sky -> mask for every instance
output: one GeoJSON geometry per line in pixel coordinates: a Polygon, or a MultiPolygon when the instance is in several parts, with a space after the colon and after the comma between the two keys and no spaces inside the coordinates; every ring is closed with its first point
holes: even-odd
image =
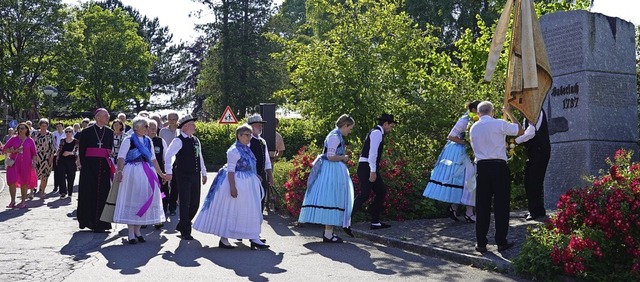
{"type": "MultiPolygon", "coordinates": [[[[142,14],[151,18],[158,17],[161,25],[168,26],[174,37],[174,42],[192,42],[199,35],[194,29],[195,23],[204,23],[213,21],[212,15],[209,11],[205,19],[198,19],[194,17],[189,17],[189,13],[202,9],[207,10],[205,5],[188,0],[120,0],[126,5],[132,6],[142,14]]],[[[596,0],[591,11],[604,14],[608,16],[615,16],[631,22],[637,26],[640,25],[640,0],[596,0]]],[[[72,4],[76,4],[90,1],[88,0],[63,0],[62,3],[72,4]]],[[[280,0],[275,0],[276,3],[280,3],[280,0]]]]}

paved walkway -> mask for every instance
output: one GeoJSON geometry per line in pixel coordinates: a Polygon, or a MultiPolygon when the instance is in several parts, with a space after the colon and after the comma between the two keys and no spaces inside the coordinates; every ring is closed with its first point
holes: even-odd
{"type": "Polygon", "coordinates": [[[475,225],[471,223],[465,223],[461,217],[461,222],[455,222],[448,218],[413,220],[398,222],[386,222],[393,226],[387,229],[377,230],[369,230],[369,223],[358,223],[351,227],[356,235],[378,243],[403,249],[425,255],[437,257],[463,264],[488,269],[494,269],[501,272],[513,273],[511,261],[517,257],[525,240],[528,228],[533,228],[542,223],[538,221],[526,221],[522,216],[524,212],[511,212],[508,240],[515,243],[513,247],[501,253],[498,252],[493,235],[495,231],[492,221],[488,236],[488,252],[484,254],[475,251],[475,225]]]}

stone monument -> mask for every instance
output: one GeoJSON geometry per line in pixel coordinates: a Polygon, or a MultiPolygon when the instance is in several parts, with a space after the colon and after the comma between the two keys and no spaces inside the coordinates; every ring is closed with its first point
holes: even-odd
{"type": "Polygon", "coordinates": [[[600,169],[609,169],[604,158],[613,157],[616,150],[623,148],[635,150],[637,158],[638,124],[638,99],[636,81],[635,28],[632,23],[616,18],[581,10],[580,11],[556,12],[539,18],[554,80],[543,106],[547,114],[551,146],[551,157],[544,182],[545,204],[546,208],[555,209],[560,196],[570,188],[587,186],[584,176],[599,175],[600,169]]]}

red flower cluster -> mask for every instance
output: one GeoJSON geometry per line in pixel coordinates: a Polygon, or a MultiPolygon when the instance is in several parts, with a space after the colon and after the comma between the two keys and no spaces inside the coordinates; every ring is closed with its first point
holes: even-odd
{"type": "Polygon", "coordinates": [[[308,177],[312,167],[312,164],[315,159],[315,155],[308,151],[306,146],[302,146],[297,155],[293,158],[292,162],[295,168],[289,172],[288,179],[284,185],[285,190],[284,197],[286,207],[290,214],[296,218],[299,216],[302,203],[303,202],[307,184],[308,177]]]}
{"type": "Polygon", "coordinates": [[[584,188],[568,190],[561,198],[557,205],[558,209],[557,215],[549,220],[546,227],[556,237],[556,241],[551,252],[551,260],[553,264],[563,268],[565,274],[586,277],[603,277],[617,273],[621,268],[637,281],[640,277],[640,165],[630,163],[631,153],[621,149],[616,152],[614,161],[607,159],[610,168],[607,174],[593,180],[592,185],[584,188]],[[600,273],[608,271],[613,273],[600,273]]]}

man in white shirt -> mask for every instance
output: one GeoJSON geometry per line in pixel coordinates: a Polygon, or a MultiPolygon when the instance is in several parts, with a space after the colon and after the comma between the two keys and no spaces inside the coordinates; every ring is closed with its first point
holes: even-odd
{"type": "MultiPolygon", "coordinates": [[[[383,210],[383,202],[387,192],[378,169],[384,145],[384,134],[390,132],[397,122],[392,115],[387,114],[383,114],[378,119],[378,125],[372,129],[365,139],[359,160],[357,172],[360,184],[360,192],[355,199],[352,212],[352,216],[359,210],[364,202],[368,199],[371,192],[376,194],[370,208],[371,219],[370,230],[379,229],[391,227],[389,225],[380,221],[380,215],[383,210]]],[[[350,227],[343,229],[348,235],[353,237],[350,227]]]]}
{"type": "Polygon", "coordinates": [[[199,207],[201,190],[201,185],[205,184],[207,180],[206,169],[202,154],[200,141],[193,135],[196,131],[195,120],[191,115],[186,115],[180,119],[178,127],[181,129],[181,134],[171,142],[165,153],[164,159],[165,163],[166,179],[170,182],[174,177],[174,173],[176,180],[176,188],[179,194],[180,202],[180,219],[175,229],[180,232],[182,240],[194,240],[191,235],[192,227],[191,223],[197,212],[199,207]],[[175,162],[172,164],[172,159],[175,155],[175,162]]]}
{"type": "Polygon", "coordinates": [[[527,159],[524,172],[524,184],[528,205],[528,214],[525,215],[526,220],[533,220],[546,216],[546,211],[544,207],[544,180],[546,171],[550,157],[551,148],[546,117],[546,113],[542,109],[537,122],[534,126],[527,120],[524,121],[525,131],[523,135],[516,138],[516,143],[520,144],[524,144],[527,150],[527,159]]]}
{"type": "Polygon", "coordinates": [[[471,145],[474,152],[477,165],[476,190],[476,234],[477,244],[475,249],[479,252],[483,253],[487,251],[487,234],[489,229],[491,214],[491,204],[493,200],[495,223],[495,239],[499,252],[509,249],[513,244],[507,241],[507,237],[509,224],[511,180],[507,160],[505,137],[522,135],[524,131],[511,112],[510,105],[506,104],[502,111],[510,118],[511,123],[504,120],[494,118],[493,104],[488,101],[483,101],[478,106],[478,112],[480,119],[472,125],[470,131],[471,145]]]}
{"type": "MultiPolygon", "coordinates": [[[[168,122],[168,126],[161,129],[158,134],[167,144],[171,144],[174,138],[176,138],[180,132],[179,133],[178,124],[179,116],[177,112],[172,111],[167,114],[168,122]]],[[[170,216],[176,216],[178,193],[177,189],[172,189],[172,187],[176,187],[175,179],[169,182],[169,186],[170,192],[168,196],[168,208],[170,216]]]]}
{"type": "MultiPolygon", "coordinates": [[[[58,122],[55,124],[56,130],[53,134],[55,138],[55,146],[56,150],[58,150],[60,145],[60,141],[66,137],[63,128],[64,130],[62,122],[58,122]]],[[[53,191],[54,193],[58,191],[59,185],[58,181],[58,177],[55,177],[55,175],[57,172],[57,158],[58,154],[56,153],[54,156],[53,162],[53,166],[52,168],[54,173],[54,187],[53,191]]]]}

